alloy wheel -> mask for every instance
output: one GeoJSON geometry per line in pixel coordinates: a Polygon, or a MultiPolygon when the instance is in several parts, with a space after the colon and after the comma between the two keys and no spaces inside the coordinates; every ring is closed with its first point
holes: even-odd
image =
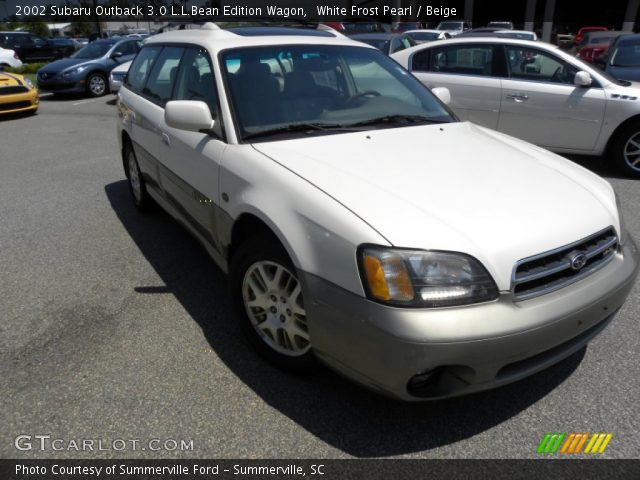
{"type": "Polygon", "coordinates": [[[633,170],[640,172],[640,132],[635,132],[627,141],[624,147],[623,154],[624,160],[629,167],[633,170]]]}

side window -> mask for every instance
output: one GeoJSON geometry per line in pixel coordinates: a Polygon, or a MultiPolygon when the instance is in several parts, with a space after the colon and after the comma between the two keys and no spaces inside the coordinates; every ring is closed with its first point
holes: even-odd
{"type": "Polygon", "coordinates": [[[506,47],[507,58],[511,77],[524,80],[541,81],[565,84],[573,84],[575,75],[578,69],[561,59],[550,54],[536,49],[517,47],[506,47]]]}
{"type": "Polygon", "coordinates": [[[114,51],[114,53],[117,52],[121,53],[123,56],[130,55],[134,55],[137,53],[136,42],[130,41],[129,42],[125,42],[119,45],[114,51]]]}
{"type": "Polygon", "coordinates": [[[411,70],[414,71],[429,71],[430,51],[429,49],[425,49],[414,54],[412,61],[411,70]]]}
{"type": "Polygon", "coordinates": [[[165,47],[160,54],[152,68],[142,93],[154,101],[162,106],[171,99],[173,88],[177,75],[180,61],[185,49],[180,47],[165,47]]]}
{"type": "Polygon", "coordinates": [[[142,49],[133,62],[127,75],[125,83],[128,88],[139,93],[143,88],[150,71],[157,57],[161,50],[161,47],[155,47],[151,46],[142,49]]]}
{"type": "Polygon", "coordinates": [[[214,119],[218,111],[218,94],[211,64],[207,53],[203,50],[192,48],[188,48],[182,61],[182,65],[177,75],[176,86],[173,99],[178,100],[199,100],[204,101],[208,105],[214,119]]]}
{"type": "Polygon", "coordinates": [[[491,76],[493,73],[493,47],[489,45],[460,45],[437,48],[431,51],[429,71],[451,74],[456,74],[486,76],[491,76]]]}

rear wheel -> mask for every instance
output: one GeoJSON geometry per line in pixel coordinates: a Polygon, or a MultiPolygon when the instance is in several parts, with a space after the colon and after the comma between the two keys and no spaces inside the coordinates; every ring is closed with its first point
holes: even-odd
{"type": "Polygon", "coordinates": [[[93,97],[99,97],[105,95],[107,92],[107,81],[105,76],[100,73],[92,73],[87,79],[86,88],[89,95],[93,97]]]}
{"type": "Polygon", "coordinates": [[[617,134],[612,146],[612,154],[617,167],[621,174],[635,178],[640,178],[640,122],[634,122],[621,129],[617,134]]]}
{"type": "Polygon", "coordinates": [[[282,246],[272,238],[267,236],[250,239],[240,246],[233,256],[230,267],[230,278],[235,311],[240,325],[250,342],[263,357],[282,368],[299,372],[311,370],[316,364],[309,333],[301,285],[295,268],[282,246]]]}

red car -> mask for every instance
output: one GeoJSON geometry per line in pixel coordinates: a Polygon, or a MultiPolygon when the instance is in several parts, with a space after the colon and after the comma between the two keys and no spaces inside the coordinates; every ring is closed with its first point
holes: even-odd
{"type": "Polygon", "coordinates": [[[586,34],[578,46],[576,56],[582,60],[590,63],[603,54],[614,40],[624,32],[618,31],[593,31],[586,34]]]}
{"type": "Polygon", "coordinates": [[[582,39],[584,37],[585,33],[593,31],[606,31],[609,29],[606,27],[591,26],[587,26],[585,27],[581,27],[576,35],[574,39],[574,45],[578,45],[582,39]]]}

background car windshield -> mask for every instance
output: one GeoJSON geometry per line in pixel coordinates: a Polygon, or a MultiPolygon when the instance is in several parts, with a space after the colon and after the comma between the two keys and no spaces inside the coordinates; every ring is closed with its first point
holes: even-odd
{"type": "Polygon", "coordinates": [[[611,59],[611,65],[619,67],[636,67],[640,66],[640,42],[629,42],[621,43],[615,51],[611,59]]]}
{"type": "Polygon", "coordinates": [[[111,48],[114,44],[104,43],[92,43],[79,50],[70,56],[72,58],[79,58],[92,59],[99,58],[105,55],[111,48]]]}
{"type": "Polygon", "coordinates": [[[444,106],[417,80],[395,62],[377,50],[363,47],[282,45],[282,46],[256,47],[228,50],[221,53],[221,61],[241,138],[252,136],[278,127],[312,123],[318,125],[347,126],[393,115],[420,118],[427,122],[450,122],[455,120],[444,106]]]}
{"type": "Polygon", "coordinates": [[[376,48],[383,52],[388,54],[389,52],[390,44],[390,40],[378,39],[361,39],[357,41],[360,41],[376,48]]]}

